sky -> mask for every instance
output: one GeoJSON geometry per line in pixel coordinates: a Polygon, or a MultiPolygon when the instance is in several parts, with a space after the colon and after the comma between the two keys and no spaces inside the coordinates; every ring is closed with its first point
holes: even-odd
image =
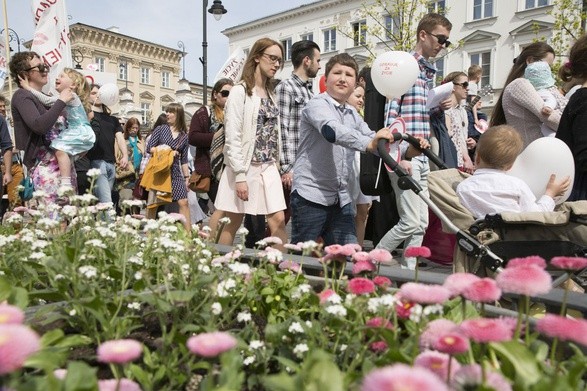
{"type": "MultiPolygon", "coordinates": [[[[202,40],[203,36],[202,17],[203,0],[66,0],[67,11],[71,18],[70,23],[81,23],[105,29],[116,26],[122,34],[181,50],[177,44],[180,40],[184,43],[187,54],[185,58],[185,77],[192,82],[201,83],[203,70],[199,59],[202,55],[202,40]]],[[[217,22],[211,14],[207,13],[208,69],[208,81],[212,80],[229,55],[228,39],[220,32],[228,28],[316,1],[317,0],[222,0],[222,4],[228,12],[217,22]]],[[[17,32],[21,40],[27,41],[33,38],[34,28],[30,0],[5,0],[7,6],[8,26],[17,32]]],[[[214,0],[208,0],[208,9],[214,0]]],[[[5,28],[3,18],[0,25],[5,28]]]]}

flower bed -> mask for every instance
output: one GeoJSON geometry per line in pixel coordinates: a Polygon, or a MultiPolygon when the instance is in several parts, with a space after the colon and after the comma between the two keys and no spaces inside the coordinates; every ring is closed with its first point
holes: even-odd
{"type": "MultiPolygon", "coordinates": [[[[206,241],[207,232],[184,233],[176,215],[163,215],[157,222],[130,216],[116,218],[108,206],[92,205],[91,196],[73,198],[74,207],[41,206],[39,210],[18,209],[0,229],[0,300],[8,303],[0,306],[0,379],[7,388],[18,390],[207,390],[372,390],[399,389],[411,390],[476,389],[584,389],[587,360],[580,348],[587,345],[587,322],[549,314],[537,323],[537,331],[529,330],[525,314],[531,301],[523,299],[519,318],[487,318],[483,307],[510,291],[529,296],[545,291],[550,278],[534,260],[518,261],[497,282],[468,275],[452,275],[443,286],[427,286],[413,281],[396,289],[388,278],[377,276],[378,263],[389,261],[390,254],[378,251],[363,253],[353,246],[332,246],[324,249],[322,287],[303,275],[300,266],[270,247],[257,252],[258,263],[245,263],[239,248],[222,255],[206,241]],[[529,288],[519,284],[520,278],[531,274],[544,283],[529,288]],[[343,277],[345,261],[354,261],[355,278],[343,277]],[[35,307],[26,321],[21,310],[35,307]]],[[[307,255],[322,251],[313,243],[286,246],[307,255]]],[[[581,259],[561,259],[558,265],[566,269],[583,265],[581,259]]]]}

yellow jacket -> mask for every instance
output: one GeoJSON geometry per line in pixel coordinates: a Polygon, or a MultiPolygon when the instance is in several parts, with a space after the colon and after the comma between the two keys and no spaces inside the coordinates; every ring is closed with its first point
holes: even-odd
{"type": "Polygon", "coordinates": [[[175,151],[171,149],[162,149],[156,148],[149,161],[146,167],[141,180],[141,186],[150,191],[156,192],[156,198],[149,197],[147,208],[154,208],[163,203],[168,203],[172,202],[172,197],[171,193],[172,189],[171,182],[171,169],[175,155],[175,151]]]}

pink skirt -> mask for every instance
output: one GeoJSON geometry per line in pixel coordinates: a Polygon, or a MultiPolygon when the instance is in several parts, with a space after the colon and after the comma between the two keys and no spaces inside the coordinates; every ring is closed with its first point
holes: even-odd
{"type": "Polygon", "coordinates": [[[268,215],[286,209],[281,179],[276,164],[272,162],[260,164],[252,163],[246,173],[246,181],[248,185],[249,198],[246,202],[237,197],[236,190],[236,176],[233,170],[229,166],[225,166],[219,184],[218,191],[215,203],[215,208],[227,212],[257,215],[268,215]]]}

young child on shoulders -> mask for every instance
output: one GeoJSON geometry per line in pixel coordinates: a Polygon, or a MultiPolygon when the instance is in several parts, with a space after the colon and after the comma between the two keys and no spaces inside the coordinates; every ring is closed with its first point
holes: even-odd
{"type": "MultiPolygon", "coordinates": [[[[55,84],[55,89],[59,92],[63,91],[68,88],[72,90],[74,97],[66,106],[66,126],[60,133],[51,143],[51,148],[55,150],[55,155],[58,162],[61,180],[60,187],[64,192],[73,191],[71,180],[71,163],[70,156],[83,155],[93,147],[95,140],[95,134],[88,120],[88,113],[91,112],[88,98],[90,93],[90,87],[85,78],[82,74],[70,68],[64,68],[57,78],[55,84]]],[[[26,80],[21,80],[21,85],[32,93],[46,106],[52,105],[59,97],[49,96],[30,88],[26,80]]]]}
{"type": "Polygon", "coordinates": [[[530,188],[524,181],[516,177],[508,175],[506,172],[511,169],[517,157],[523,151],[523,142],[519,134],[513,127],[506,125],[500,125],[488,129],[480,138],[477,147],[475,161],[477,169],[473,176],[466,179],[457,186],[456,192],[462,205],[472,213],[477,219],[483,218],[488,214],[497,214],[505,212],[522,212],[537,211],[542,212],[553,211],[555,206],[555,198],[563,195],[570,186],[570,180],[569,176],[557,182],[555,174],[551,175],[543,196],[537,200],[530,188]]]}

